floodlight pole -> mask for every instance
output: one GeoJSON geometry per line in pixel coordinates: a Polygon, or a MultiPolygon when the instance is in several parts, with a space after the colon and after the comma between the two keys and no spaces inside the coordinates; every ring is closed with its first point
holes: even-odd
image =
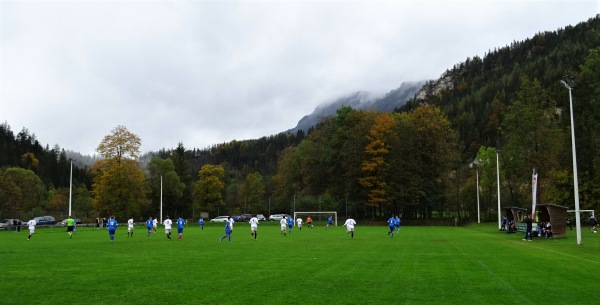
{"type": "Polygon", "coordinates": [[[478,166],[477,157],[470,165],[470,167],[475,169],[476,171],[476,177],[477,195],[477,207],[478,225],[480,222],[480,196],[478,172],[479,167],[478,166]]]}
{"type": "Polygon", "coordinates": [[[163,189],[162,191],[163,186],[162,175],[160,177],[160,222],[162,225],[163,221],[163,203],[162,199],[163,195],[163,189]]]}
{"type": "Polygon", "coordinates": [[[577,171],[576,150],[575,140],[574,121],[573,113],[572,92],[573,84],[571,78],[567,76],[560,82],[569,90],[570,114],[572,151],[573,174],[574,184],[575,215],[576,219],[576,226],[577,244],[581,245],[581,232],[580,211],[579,200],[578,177],[577,171]]]}
{"type": "Polygon", "coordinates": [[[480,201],[479,186],[478,169],[476,169],[476,173],[477,191],[477,203],[478,221],[478,225],[480,222],[480,201]]]}
{"type": "Polygon", "coordinates": [[[71,160],[70,169],[70,181],[69,198],[69,216],[72,216],[72,184],[73,166],[73,160],[71,160]]]}
{"type": "Polygon", "coordinates": [[[499,151],[500,150],[496,149],[496,153],[497,159],[496,157],[497,169],[497,190],[498,196],[497,194],[498,202],[498,226],[500,230],[501,228],[501,203],[500,184],[499,164],[499,151]]]}

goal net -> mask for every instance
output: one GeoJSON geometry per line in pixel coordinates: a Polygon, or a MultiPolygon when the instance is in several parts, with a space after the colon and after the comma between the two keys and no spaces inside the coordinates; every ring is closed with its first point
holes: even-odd
{"type": "MultiPolygon", "coordinates": [[[[299,216],[303,219],[303,223],[306,223],[306,219],[309,215],[313,220],[313,221],[317,218],[314,216],[325,216],[320,218],[322,218],[326,221],[329,216],[331,216],[333,221],[334,226],[337,226],[337,212],[333,211],[322,211],[320,212],[294,212],[293,216],[295,221],[299,216]]],[[[297,225],[296,221],[293,222],[295,223],[297,227],[297,225]]]]}

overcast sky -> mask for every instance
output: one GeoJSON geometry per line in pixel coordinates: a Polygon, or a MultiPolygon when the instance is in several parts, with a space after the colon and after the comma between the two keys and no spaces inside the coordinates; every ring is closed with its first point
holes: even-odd
{"type": "Polygon", "coordinates": [[[303,116],[309,114],[319,105],[356,91],[368,91],[375,95],[382,95],[400,86],[401,82],[436,79],[447,69],[469,57],[482,56],[489,50],[531,37],[538,32],[551,31],[584,21],[600,13],[600,0],[493,1],[412,0],[408,1],[78,1],[0,1],[0,121],[8,123],[16,135],[24,126],[42,143],[91,155],[105,135],[119,124],[141,137],[143,152],[175,148],[180,141],[187,148],[202,148],[234,140],[254,139],[278,133],[294,127],[303,116]]]}

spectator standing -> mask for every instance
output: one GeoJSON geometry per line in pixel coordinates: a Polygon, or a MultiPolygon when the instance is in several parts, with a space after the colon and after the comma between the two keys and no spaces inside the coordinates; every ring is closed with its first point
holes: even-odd
{"type": "Polygon", "coordinates": [[[597,233],[597,228],[596,228],[598,223],[595,217],[592,215],[590,218],[590,224],[591,230],[593,233],[597,233]]]}
{"type": "Polygon", "coordinates": [[[523,239],[524,240],[532,241],[532,218],[528,215],[525,216],[526,230],[525,235],[523,239]]]}

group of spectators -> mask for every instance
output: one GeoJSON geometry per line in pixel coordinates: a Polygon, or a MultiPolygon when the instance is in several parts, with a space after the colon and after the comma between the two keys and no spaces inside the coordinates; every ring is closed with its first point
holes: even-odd
{"type": "MultiPolygon", "coordinates": [[[[549,221],[545,222],[540,222],[538,217],[536,214],[536,219],[538,236],[546,238],[549,238],[553,237],[552,225],[549,221]]],[[[507,231],[507,233],[515,233],[517,229],[515,222],[512,220],[508,221],[506,215],[501,222],[501,231],[507,231]]],[[[526,231],[523,240],[531,240],[533,235],[532,231],[533,227],[533,218],[526,214],[524,221],[526,225],[526,231]]],[[[593,214],[589,219],[589,223],[592,233],[597,233],[598,222],[593,214]]],[[[572,230],[571,220],[567,217],[566,224],[568,228],[572,230]]]]}

